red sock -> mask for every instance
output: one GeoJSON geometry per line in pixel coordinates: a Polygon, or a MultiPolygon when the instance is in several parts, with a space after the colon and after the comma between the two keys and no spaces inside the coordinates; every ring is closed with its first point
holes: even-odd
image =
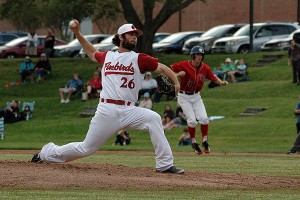
{"type": "Polygon", "coordinates": [[[202,142],[205,141],[207,141],[208,137],[208,124],[205,125],[201,124],[200,127],[202,135],[202,142]]]}
{"type": "Polygon", "coordinates": [[[188,133],[189,131],[191,141],[194,141],[192,140],[196,138],[196,128],[193,128],[188,126],[188,133]]]}

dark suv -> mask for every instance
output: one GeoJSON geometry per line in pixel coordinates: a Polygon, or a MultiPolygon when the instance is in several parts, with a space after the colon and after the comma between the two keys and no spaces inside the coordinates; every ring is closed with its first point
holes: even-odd
{"type": "Polygon", "coordinates": [[[216,26],[210,29],[200,36],[198,37],[194,37],[186,41],[182,49],[183,54],[189,54],[191,49],[195,46],[199,45],[203,47],[204,48],[206,53],[210,53],[211,51],[211,45],[212,47],[214,41],[220,38],[224,37],[231,36],[245,24],[225,24],[223,25],[216,26]]]}

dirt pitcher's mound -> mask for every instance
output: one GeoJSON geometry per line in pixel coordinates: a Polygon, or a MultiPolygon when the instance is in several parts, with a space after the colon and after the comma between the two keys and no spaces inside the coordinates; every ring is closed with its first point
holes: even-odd
{"type": "Polygon", "coordinates": [[[209,173],[191,172],[188,171],[183,174],[173,174],[157,173],[154,168],[120,166],[112,165],[77,163],[53,164],[55,163],[33,163],[22,161],[0,161],[0,187],[21,188],[68,188],[72,187],[89,188],[123,188],[125,184],[127,188],[138,188],[142,189],[159,188],[163,189],[170,188],[250,188],[269,188],[292,187],[299,187],[300,183],[300,179],[294,179],[287,177],[253,176],[254,175],[209,173]]]}

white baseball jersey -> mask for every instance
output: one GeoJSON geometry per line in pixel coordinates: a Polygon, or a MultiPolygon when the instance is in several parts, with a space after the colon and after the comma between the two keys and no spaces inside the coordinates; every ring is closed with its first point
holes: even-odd
{"type": "Polygon", "coordinates": [[[131,102],[136,102],[138,97],[138,93],[141,88],[142,82],[144,78],[144,74],[142,74],[138,66],[138,54],[132,51],[128,52],[120,53],[118,51],[114,52],[109,51],[111,52],[107,52],[102,70],[102,81],[103,89],[101,92],[100,98],[109,99],[113,99],[118,100],[120,99],[131,102]]]}

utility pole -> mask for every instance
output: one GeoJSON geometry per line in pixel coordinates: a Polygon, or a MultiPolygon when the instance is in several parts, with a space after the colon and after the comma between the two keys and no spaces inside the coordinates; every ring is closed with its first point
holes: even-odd
{"type": "Polygon", "coordinates": [[[182,10],[181,9],[178,11],[179,13],[178,17],[179,15],[178,24],[179,22],[178,27],[178,32],[181,32],[182,30],[182,10]]]}
{"type": "MultiPolygon", "coordinates": [[[[253,8],[254,10],[253,5],[253,0],[250,0],[250,9],[249,18],[250,30],[249,34],[250,38],[250,45],[249,52],[253,52],[253,8]]],[[[300,1],[300,0],[297,0],[299,1],[300,1]]]]}
{"type": "Polygon", "coordinates": [[[300,23],[300,0],[298,0],[297,3],[297,22],[300,23]]]}

